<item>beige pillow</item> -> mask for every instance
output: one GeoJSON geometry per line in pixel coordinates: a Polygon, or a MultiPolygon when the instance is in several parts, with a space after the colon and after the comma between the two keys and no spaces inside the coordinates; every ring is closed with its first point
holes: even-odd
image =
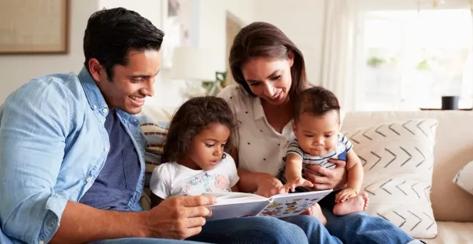
{"type": "Polygon", "coordinates": [[[367,212],[372,215],[380,216],[390,221],[411,235],[416,238],[434,238],[437,234],[437,226],[433,216],[433,212],[431,207],[430,194],[432,180],[433,160],[433,152],[435,133],[438,122],[433,119],[415,119],[405,121],[380,124],[376,126],[345,132],[354,145],[354,149],[362,161],[365,174],[363,188],[369,195],[370,200],[367,212]]]}
{"type": "Polygon", "coordinates": [[[467,164],[461,169],[460,169],[456,175],[453,180],[454,183],[464,190],[471,194],[473,194],[473,161],[472,161],[467,164]]]}

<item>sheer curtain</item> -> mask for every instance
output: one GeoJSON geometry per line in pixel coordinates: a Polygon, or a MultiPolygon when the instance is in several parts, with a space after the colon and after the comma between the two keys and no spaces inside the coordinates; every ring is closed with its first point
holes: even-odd
{"type": "Polygon", "coordinates": [[[343,110],[348,111],[356,109],[357,91],[360,88],[356,85],[357,69],[358,65],[355,58],[357,48],[357,33],[356,29],[360,5],[359,0],[325,0],[324,36],[323,41],[322,54],[320,84],[334,92],[338,97],[342,105],[343,110]]]}

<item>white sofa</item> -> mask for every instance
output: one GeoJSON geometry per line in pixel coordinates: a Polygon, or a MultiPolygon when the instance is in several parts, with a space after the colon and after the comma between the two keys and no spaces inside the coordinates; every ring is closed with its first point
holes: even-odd
{"type": "MultiPolygon", "coordinates": [[[[432,187],[430,196],[435,219],[438,229],[438,233],[435,239],[424,239],[425,242],[435,244],[441,243],[448,244],[473,243],[473,196],[462,190],[452,182],[453,176],[467,163],[473,160],[473,112],[465,111],[401,111],[399,112],[349,112],[344,115],[342,131],[354,130],[356,128],[366,127],[388,122],[419,118],[435,118],[438,122],[438,127],[436,133],[434,151],[434,161],[432,187]]],[[[160,109],[145,107],[143,113],[151,121],[169,121],[176,108],[160,108],[160,109]]]]}
{"type": "Polygon", "coordinates": [[[415,118],[433,118],[438,120],[438,126],[435,139],[433,176],[431,192],[431,198],[434,215],[438,228],[438,234],[436,238],[423,240],[430,244],[444,243],[446,244],[473,243],[473,196],[464,191],[452,182],[453,177],[465,164],[473,160],[473,112],[469,111],[410,111],[408,112],[350,112],[346,113],[343,123],[342,131],[352,130],[356,128],[376,125],[376,124],[394,121],[398,121],[415,118]]]}

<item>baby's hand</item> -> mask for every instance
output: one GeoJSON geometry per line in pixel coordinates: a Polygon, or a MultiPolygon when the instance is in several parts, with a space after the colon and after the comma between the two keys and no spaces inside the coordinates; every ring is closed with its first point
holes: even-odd
{"type": "Polygon", "coordinates": [[[342,190],[336,195],[335,202],[338,203],[343,202],[349,199],[357,196],[358,195],[358,191],[352,188],[346,188],[342,190]]]}
{"type": "Polygon", "coordinates": [[[299,177],[292,179],[287,181],[287,182],[284,186],[284,187],[285,192],[294,192],[296,187],[300,186],[307,187],[313,187],[313,184],[309,181],[301,177],[299,177]]]}

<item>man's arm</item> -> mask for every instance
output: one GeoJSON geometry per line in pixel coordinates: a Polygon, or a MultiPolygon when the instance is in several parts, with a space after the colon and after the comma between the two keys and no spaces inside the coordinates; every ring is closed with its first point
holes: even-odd
{"type": "Polygon", "coordinates": [[[62,216],[59,228],[50,243],[66,243],[87,242],[95,240],[99,240],[128,237],[156,237],[178,239],[184,239],[197,234],[201,231],[207,217],[211,213],[207,206],[215,202],[215,198],[208,196],[188,196],[184,197],[174,197],[164,200],[157,206],[148,211],[136,212],[122,212],[96,209],[80,203],[72,202],[68,202],[62,216]]]}
{"type": "Polygon", "coordinates": [[[65,182],[63,178],[59,178],[62,162],[65,157],[65,141],[70,129],[70,124],[74,122],[73,117],[75,110],[66,101],[74,100],[74,96],[67,87],[56,81],[57,77],[48,77],[32,81],[9,96],[5,102],[1,112],[0,137],[0,195],[1,202],[0,207],[0,218],[3,232],[10,237],[28,243],[36,243],[40,241],[48,241],[57,228],[58,221],[67,202],[65,194],[57,191],[56,184],[65,182]]]}

